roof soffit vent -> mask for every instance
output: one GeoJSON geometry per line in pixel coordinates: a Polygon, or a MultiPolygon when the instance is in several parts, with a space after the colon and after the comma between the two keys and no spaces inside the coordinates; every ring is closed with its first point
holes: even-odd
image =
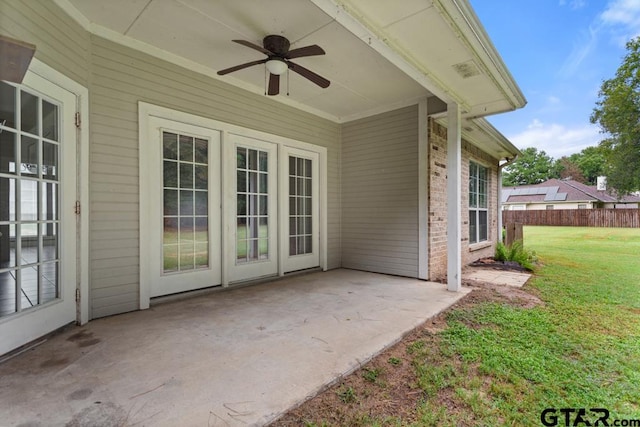
{"type": "Polygon", "coordinates": [[[457,73],[464,79],[476,76],[482,74],[478,66],[473,59],[468,61],[459,63],[452,66],[457,73]]]}

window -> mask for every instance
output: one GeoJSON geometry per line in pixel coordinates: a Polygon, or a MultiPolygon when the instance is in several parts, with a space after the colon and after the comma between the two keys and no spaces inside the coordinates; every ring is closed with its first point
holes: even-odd
{"type": "Polygon", "coordinates": [[[246,263],[269,259],[269,239],[268,220],[269,216],[268,199],[269,188],[268,152],[253,148],[237,147],[237,263],[246,263]]]}
{"type": "Polygon", "coordinates": [[[488,240],[488,169],[474,162],[470,162],[469,167],[469,241],[472,244],[488,240]]]}
{"type": "Polygon", "coordinates": [[[578,207],[578,209],[587,209],[587,205],[585,204],[579,204],[578,207]]]}
{"type": "Polygon", "coordinates": [[[3,102],[0,108],[0,317],[22,311],[60,298],[59,270],[60,266],[59,240],[60,214],[58,209],[60,196],[59,187],[59,162],[61,141],[60,134],[60,107],[37,94],[0,81],[0,98],[3,102]]]}
{"type": "Polygon", "coordinates": [[[554,205],[546,205],[546,210],[552,210],[554,209],[554,205]]]}
{"type": "Polygon", "coordinates": [[[200,138],[163,131],[163,220],[164,224],[163,243],[163,272],[168,273],[209,267],[208,238],[208,141],[200,138]]]}
{"type": "Polygon", "coordinates": [[[313,236],[312,223],[312,160],[291,156],[289,157],[289,255],[292,256],[312,253],[312,240],[313,236]]]}

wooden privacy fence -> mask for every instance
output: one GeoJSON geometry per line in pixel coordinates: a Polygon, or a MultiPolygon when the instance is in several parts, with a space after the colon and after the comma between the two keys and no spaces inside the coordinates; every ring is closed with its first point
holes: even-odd
{"type": "Polygon", "coordinates": [[[573,226],[596,227],[640,228],[640,209],[567,209],[565,210],[540,210],[518,211],[503,211],[503,224],[518,223],[525,225],[573,226]]]}

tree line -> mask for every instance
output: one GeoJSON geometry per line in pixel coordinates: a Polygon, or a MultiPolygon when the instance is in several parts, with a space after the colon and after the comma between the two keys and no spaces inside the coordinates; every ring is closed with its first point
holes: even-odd
{"type": "Polygon", "coordinates": [[[626,44],[626,54],[613,77],[602,82],[597,101],[590,118],[591,123],[599,125],[604,137],[598,146],[588,147],[578,153],[555,160],[545,153],[533,147],[525,148],[515,162],[505,167],[503,178],[503,185],[508,186],[535,184],[554,178],[568,178],[588,184],[595,184],[598,176],[602,175],[607,176],[608,186],[621,194],[626,194],[640,190],[640,37],[636,37],[626,44]]]}
{"type": "Polygon", "coordinates": [[[562,179],[571,179],[589,185],[595,185],[599,176],[607,175],[608,165],[606,159],[606,154],[601,146],[594,146],[583,149],[580,153],[576,153],[569,156],[564,156],[557,160],[551,157],[543,150],[539,150],[534,147],[525,148],[515,162],[505,167],[503,174],[503,186],[513,186],[537,184],[553,178],[562,179]]]}

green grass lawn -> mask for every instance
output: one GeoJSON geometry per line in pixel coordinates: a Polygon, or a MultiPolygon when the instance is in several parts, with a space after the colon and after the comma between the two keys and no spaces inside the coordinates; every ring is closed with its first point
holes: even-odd
{"type": "MultiPolygon", "coordinates": [[[[426,399],[420,408],[422,424],[452,425],[541,425],[540,414],[544,408],[605,408],[611,411],[611,417],[640,419],[640,229],[567,228],[561,227],[525,227],[525,247],[536,251],[542,264],[529,286],[544,302],[544,306],[528,309],[493,303],[480,304],[468,309],[451,312],[448,317],[448,328],[442,332],[438,350],[426,350],[412,361],[419,373],[419,381],[427,395],[434,396],[444,388],[450,388],[454,399],[463,410],[450,413],[434,399],[426,399]],[[429,358],[429,353],[438,361],[434,367],[429,358]],[[456,363],[445,363],[448,358],[456,363]]],[[[586,418],[592,422],[598,417],[586,418]]]]}

